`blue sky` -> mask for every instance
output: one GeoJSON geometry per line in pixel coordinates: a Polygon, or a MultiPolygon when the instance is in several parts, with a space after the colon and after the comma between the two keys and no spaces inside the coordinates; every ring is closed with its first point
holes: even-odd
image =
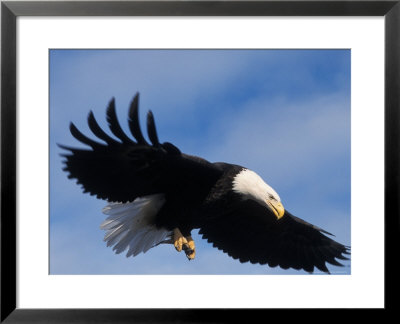
{"type": "MultiPolygon", "coordinates": [[[[117,255],[103,242],[104,232],[99,227],[105,217],[101,210],[107,203],[82,192],[81,188],[62,171],[61,152],[56,143],[74,146],[82,146],[68,133],[71,120],[83,133],[90,134],[86,122],[88,112],[92,109],[99,124],[106,129],[105,110],[110,98],[115,97],[118,116],[122,126],[128,132],[126,120],[129,103],[136,92],[140,92],[140,114],[143,125],[148,109],[154,113],[160,141],[172,142],[185,153],[198,155],[212,162],[222,161],[242,165],[255,171],[278,192],[286,209],[293,214],[334,234],[336,241],[350,246],[350,200],[350,50],[50,50],[50,274],[306,274],[306,272],[240,263],[214,248],[193,231],[196,247],[196,259],[189,262],[183,253],[178,253],[171,245],[162,245],[134,258],[126,258],[124,254],[117,255]]],[[[350,274],[350,261],[345,261],[345,267],[328,266],[332,274],[350,274]]]]}

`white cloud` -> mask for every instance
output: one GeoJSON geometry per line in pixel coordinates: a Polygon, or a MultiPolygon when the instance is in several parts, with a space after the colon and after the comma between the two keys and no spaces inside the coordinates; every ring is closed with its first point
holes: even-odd
{"type": "Polygon", "coordinates": [[[261,172],[271,176],[274,181],[279,177],[292,178],[308,176],[313,173],[316,167],[323,164],[330,159],[342,158],[350,153],[350,114],[349,99],[339,95],[311,98],[307,102],[297,103],[292,103],[281,100],[271,100],[267,98],[258,98],[244,106],[238,113],[226,116],[224,121],[219,121],[224,128],[214,130],[215,137],[219,140],[209,154],[216,159],[222,159],[238,164],[248,161],[261,172]]]}

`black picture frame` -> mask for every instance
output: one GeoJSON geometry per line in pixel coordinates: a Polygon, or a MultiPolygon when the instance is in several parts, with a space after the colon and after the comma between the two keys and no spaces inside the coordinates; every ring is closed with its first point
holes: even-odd
{"type": "Polygon", "coordinates": [[[383,16],[385,20],[385,209],[385,311],[395,310],[397,290],[399,281],[395,265],[398,254],[400,225],[399,180],[400,144],[399,140],[400,106],[400,0],[390,1],[326,1],[320,0],[310,1],[262,0],[260,1],[1,1],[1,8],[1,296],[1,323],[89,323],[172,322],[176,323],[219,322],[234,322],[243,317],[255,319],[259,316],[265,316],[268,310],[220,309],[17,309],[16,304],[17,297],[16,290],[16,210],[17,206],[16,195],[17,186],[16,177],[16,131],[16,48],[17,40],[16,19],[20,16],[383,16]]]}

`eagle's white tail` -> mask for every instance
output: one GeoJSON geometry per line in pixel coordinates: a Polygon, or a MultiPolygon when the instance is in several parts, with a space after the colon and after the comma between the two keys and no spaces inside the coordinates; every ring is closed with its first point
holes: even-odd
{"type": "Polygon", "coordinates": [[[114,246],[113,250],[118,254],[128,249],[126,257],[135,256],[142,252],[146,252],[151,248],[169,238],[172,233],[164,228],[157,228],[154,223],[155,217],[165,202],[165,196],[162,194],[156,194],[138,198],[129,203],[111,203],[103,208],[103,213],[109,215],[99,228],[107,231],[103,240],[107,242],[107,246],[114,246]]]}

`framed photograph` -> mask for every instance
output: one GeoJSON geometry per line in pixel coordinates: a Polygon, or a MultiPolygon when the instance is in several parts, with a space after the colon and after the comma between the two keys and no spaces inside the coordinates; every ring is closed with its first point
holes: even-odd
{"type": "Polygon", "coordinates": [[[398,176],[399,150],[399,1],[255,1],[128,1],[124,2],[4,1],[1,7],[2,26],[1,165],[1,320],[9,323],[29,321],[72,322],[114,322],[149,321],[218,322],[276,309],[391,309],[394,303],[389,296],[397,280],[392,265],[399,233],[398,176]]]}

